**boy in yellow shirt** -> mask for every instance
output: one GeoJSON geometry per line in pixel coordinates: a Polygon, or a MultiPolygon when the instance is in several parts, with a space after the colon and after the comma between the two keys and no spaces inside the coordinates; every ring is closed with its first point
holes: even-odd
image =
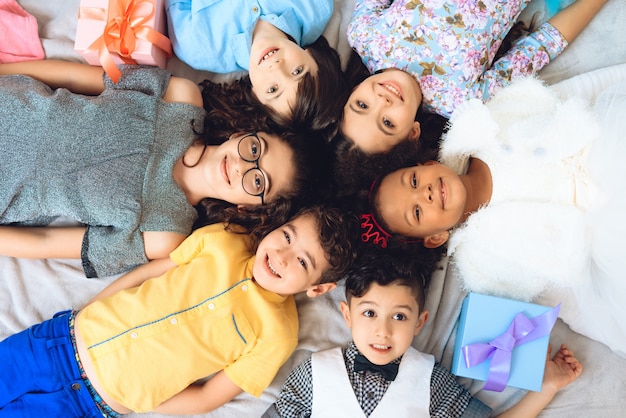
{"type": "Polygon", "coordinates": [[[220,223],[198,229],[164,260],[157,260],[141,266],[114,282],[79,311],[67,311],[0,342],[0,413],[34,416],[116,416],[131,412],[155,411],[172,414],[193,414],[206,412],[221,406],[243,391],[259,397],[297,345],[298,319],[293,295],[304,291],[312,298],[331,290],[354,258],[352,241],[357,235],[354,220],[334,209],[317,206],[302,211],[290,221],[269,233],[256,245],[249,236],[233,232],[220,223]],[[201,385],[194,382],[215,374],[201,385]]]}

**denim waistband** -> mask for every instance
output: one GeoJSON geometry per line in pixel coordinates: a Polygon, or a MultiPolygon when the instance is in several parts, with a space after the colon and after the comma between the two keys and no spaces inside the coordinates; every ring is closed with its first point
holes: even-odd
{"type": "Polygon", "coordinates": [[[69,322],[70,338],[73,346],[77,364],[82,379],[94,402],[105,417],[110,418],[117,418],[123,416],[111,408],[96,391],[88,378],[78,354],[76,343],[75,332],[74,328],[75,326],[76,311],[71,311],[69,314],[69,322]]]}

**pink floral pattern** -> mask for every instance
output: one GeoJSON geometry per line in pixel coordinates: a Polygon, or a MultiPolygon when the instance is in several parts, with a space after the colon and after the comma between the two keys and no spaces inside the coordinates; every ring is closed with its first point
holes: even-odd
{"type": "Polygon", "coordinates": [[[564,50],[567,45],[565,38],[550,23],[545,23],[527,36],[520,38],[506,54],[494,63],[494,57],[503,39],[520,13],[530,0],[404,0],[400,1],[378,0],[357,0],[347,34],[349,42],[372,73],[381,69],[396,68],[409,72],[419,81],[424,97],[424,105],[426,109],[448,117],[460,103],[469,98],[487,99],[500,87],[506,85],[515,77],[536,73],[564,50]]]}

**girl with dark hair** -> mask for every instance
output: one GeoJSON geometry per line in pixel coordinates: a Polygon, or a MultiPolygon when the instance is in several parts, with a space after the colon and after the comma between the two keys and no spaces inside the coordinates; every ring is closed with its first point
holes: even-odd
{"type": "MultiPolygon", "coordinates": [[[[339,195],[349,195],[369,187],[375,178],[401,167],[436,158],[440,139],[447,125],[448,119],[437,114],[425,111],[420,107],[414,120],[421,125],[421,129],[419,141],[405,140],[394,145],[389,149],[383,152],[371,153],[366,152],[339,132],[332,138],[332,146],[334,154],[334,187],[339,195]]],[[[344,74],[348,88],[352,89],[370,76],[369,71],[357,53],[352,50],[344,74]]]]}
{"type": "Polygon", "coordinates": [[[563,304],[559,315],[574,331],[603,343],[626,358],[626,326],[622,320],[625,316],[626,282],[623,275],[626,259],[623,255],[623,238],[626,234],[622,213],[626,203],[625,131],[626,83],[611,85],[601,92],[591,110],[590,104],[574,96],[565,99],[535,79],[520,79],[498,92],[487,102],[472,100],[460,107],[451,118],[451,126],[442,142],[439,160],[399,169],[381,178],[370,199],[375,229],[369,235],[420,240],[427,249],[445,245],[465,289],[522,300],[541,298],[542,305],[563,304]]]}
{"type": "Polygon", "coordinates": [[[405,140],[400,142],[385,152],[369,154],[339,133],[333,138],[332,143],[334,155],[334,175],[333,180],[338,194],[342,195],[351,194],[359,190],[366,188],[373,182],[375,178],[401,167],[436,158],[438,154],[439,144],[442,135],[446,130],[448,119],[436,114],[425,111],[419,111],[416,117],[416,121],[422,127],[419,141],[405,140]]]}
{"type": "Polygon", "coordinates": [[[0,65],[0,74],[15,74],[0,77],[0,97],[3,131],[0,142],[6,160],[0,169],[0,255],[29,258],[81,258],[87,277],[111,276],[151,260],[166,257],[191,231],[199,209],[212,211],[202,215],[215,221],[228,221],[235,211],[239,220],[249,215],[245,226],[253,227],[266,219],[263,214],[287,218],[290,199],[302,193],[310,194],[309,182],[314,180],[312,167],[319,167],[319,144],[308,136],[281,132],[241,114],[230,114],[228,120],[241,122],[240,130],[232,123],[230,131],[222,130],[213,135],[202,123],[205,115],[201,93],[194,83],[153,67],[124,66],[121,80],[116,85],[103,73],[102,68],[69,62],[46,60],[37,62],[0,65]],[[52,228],[49,223],[60,217],[72,221],[72,226],[52,228]]]}
{"type": "Polygon", "coordinates": [[[513,78],[536,73],[564,50],[608,0],[577,0],[527,36],[520,38],[506,54],[494,62],[494,57],[503,39],[529,0],[520,0],[504,2],[471,2],[451,0],[413,2],[409,1],[357,0],[348,31],[348,40],[372,74],[354,89],[345,105],[341,125],[341,133],[359,148],[369,154],[385,152],[403,140],[419,140],[422,126],[415,118],[422,105],[425,110],[449,117],[456,107],[469,98],[486,99],[499,88],[510,83],[513,78]]]}

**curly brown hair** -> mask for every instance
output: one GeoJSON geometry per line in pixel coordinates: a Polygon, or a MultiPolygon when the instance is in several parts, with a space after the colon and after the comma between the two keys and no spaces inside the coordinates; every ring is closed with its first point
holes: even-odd
{"type": "Polygon", "coordinates": [[[294,174],[289,180],[290,189],[263,205],[236,205],[222,200],[207,198],[200,201],[196,208],[199,213],[193,229],[206,225],[219,222],[231,223],[236,224],[244,228],[246,233],[262,233],[263,229],[253,232],[266,224],[283,224],[298,208],[325,200],[330,195],[330,172],[324,168],[328,160],[328,147],[321,136],[315,137],[313,133],[298,133],[290,131],[282,131],[274,132],[265,130],[275,134],[293,150],[293,158],[291,162],[295,168],[294,174]]]}
{"type": "Polygon", "coordinates": [[[303,209],[300,214],[312,214],[317,220],[320,231],[320,241],[331,267],[323,273],[320,283],[336,282],[343,278],[355,260],[358,236],[358,219],[354,213],[343,211],[335,207],[319,206],[315,206],[303,209]]]}
{"type": "MultiPolygon", "coordinates": [[[[356,251],[358,235],[358,221],[355,214],[343,211],[335,207],[323,204],[316,204],[301,208],[291,219],[303,216],[312,216],[318,225],[320,243],[330,266],[323,273],[317,284],[335,282],[340,280],[348,270],[356,258],[356,251]]],[[[273,230],[286,222],[278,222],[273,215],[268,223],[252,231],[250,243],[250,250],[255,252],[261,240],[273,230]]],[[[235,227],[232,229],[236,232],[242,232],[235,227]]]]}
{"type": "Polygon", "coordinates": [[[206,116],[204,120],[203,139],[210,145],[218,144],[226,141],[233,132],[248,131],[276,130],[281,126],[274,121],[270,113],[251,92],[251,85],[248,77],[244,77],[231,83],[216,83],[207,79],[200,83],[206,116]]]}

